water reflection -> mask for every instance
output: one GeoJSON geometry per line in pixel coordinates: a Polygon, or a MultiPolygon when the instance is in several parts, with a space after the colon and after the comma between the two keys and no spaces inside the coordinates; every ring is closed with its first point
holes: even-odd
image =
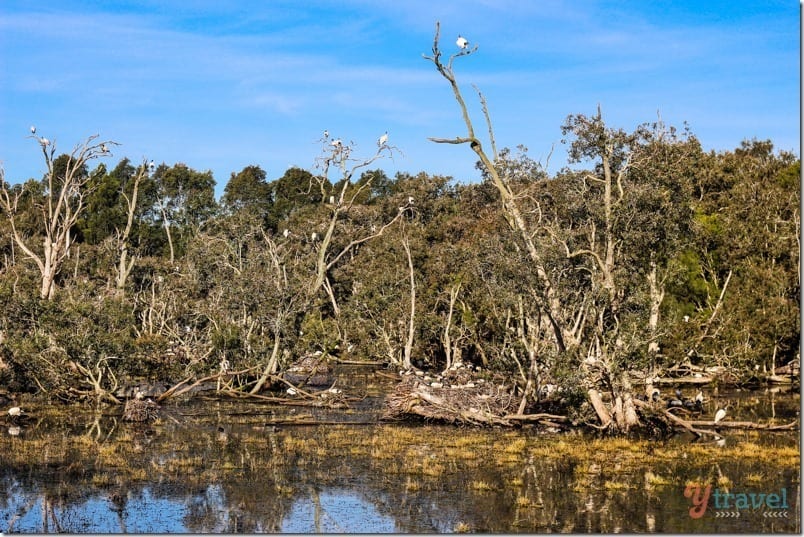
{"type": "MultiPolygon", "coordinates": [[[[283,418],[307,414],[334,422],[324,409],[270,407],[263,405],[206,401],[164,408],[167,418],[150,426],[124,424],[110,411],[39,409],[36,421],[15,434],[0,435],[0,532],[142,533],[183,532],[207,533],[314,532],[428,533],[462,531],[491,532],[800,532],[798,433],[728,433],[726,445],[693,443],[684,435],[667,442],[592,439],[579,434],[539,435],[532,429],[506,430],[400,425],[339,425],[299,426],[281,425],[283,418]],[[772,494],[784,489],[789,505],[786,516],[767,516],[780,512],[766,507],[740,510],[740,516],[723,517],[710,498],[708,513],[696,520],[690,516],[691,500],[683,494],[689,483],[710,484],[719,494],[772,494]]],[[[787,420],[796,412],[797,400],[775,399],[771,410],[787,420]]],[[[339,415],[340,421],[362,421],[372,410],[368,404],[339,415]]],[[[746,412],[767,407],[749,400],[733,407],[746,412]]]]}
{"type": "Polygon", "coordinates": [[[308,497],[296,500],[282,522],[281,531],[285,533],[392,533],[397,531],[393,517],[381,514],[372,502],[363,498],[358,494],[347,489],[335,488],[320,492],[313,489],[308,497]]]}

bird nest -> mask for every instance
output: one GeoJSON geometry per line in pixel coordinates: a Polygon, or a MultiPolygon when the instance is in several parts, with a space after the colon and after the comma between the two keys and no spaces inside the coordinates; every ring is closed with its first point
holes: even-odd
{"type": "Polygon", "coordinates": [[[468,368],[455,367],[432,379],[420,371],[403,373],[402,379],[391,394],[386,398],[385,410],[381,419],[394,420],[416,417],[449,423],[486,425],[507,423],[504,416],[516,413],[518,404],[509,387],[489,381],[480,377],[468,368]]]}
{"type": "Polygon", "coordinates": [[[319,351],[319,353],[307,354],[287,368],[282,377],[289,382],[297,386],[305,385],[310,386],[323,386],[331,384],[334,377],[331,369],[326,360],[326,355],[322,355],[319,351]]]}
{"type": "Polygon", "coordinates": [[[122,417],[124,421],[141,422],[153,421],[157,419],[159,415],[159,405],[150,399],[134,398],[127,401],[122,417]]]}

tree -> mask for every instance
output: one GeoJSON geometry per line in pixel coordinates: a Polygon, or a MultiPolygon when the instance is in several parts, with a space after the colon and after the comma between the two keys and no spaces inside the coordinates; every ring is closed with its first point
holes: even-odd
{"type": "Polygon", "coordinates": [[[70,154],[56,158],[56,144],[44,138],[33,137],[40,145],[47,168],[43,181],[44,191],[42,197],[34,202],[41,212],[41,219],[38,223],[42,236],[42,248],[37,248],[20,231],[17,225],[19,201],[24,192],[18,190],[13,192],[5,182],[4,173],[0,180],[0,204],[10,222],[15,242],[28,258],[32,259],[38,267],[41,277],[40,298],[52,300],[56,287],[56,279],[70,251],[74,239],[72,230],[85,208],[90,183],[93,176],[87,173],[87,164],[91,161],[109,154],[109,145],[117,145],[112,141],[98,142],[99,135],[94,135],[76,146],[70,154]]]}
{"type": "Polygon", "coordinates": [[[149,169],[144,160],[132,178],[121,187],[120,195],[126,200],[126,222],[124,228],[116,227],[116,242],[119,253],[118,262],[116,268],[115,287],[120,291],[124,291],[126,281],[133,268],[136,257],[129,258],[131,233],[138,213],[138,203],[141,184],[149,178],[149,169]],[[126,192],[130,184],[130,192],[126,192]]]}
{"type": "Polygon", "coordinates": [[[178,163],[169,168],[163,164],[158,167],[154,174],[157,190],[157,209],[168,240],[170,262],[174,263],[176,246],[173,231],[174,227],[181,234],[188,235],[195,229],[212,216],[217,208],[214,195],[215,182],[210,171],[200,172],[193,170],[183,163],[178,163]]]}
{"type": "Polygon", "coordinates": [[[542,304],[544,311],[543,322],[553,332],[555,346],[561,353],[570,345],[575,345],[571,334],[561,320],[561,303],[556,293],[545,262],[534,238],[534,231],[521,211],[519,198],[514,191],[510,179],[501,174],[497,166],[498,155],[492,125],[484,97],[478,91],[489,133],[492,154],[488,154],[477,136],[463,96],[454,74],[453,64],[456,59],[470,55],[477,51],[478,47],[466,48],[450,56],[446,66],[441,60],[442,53],[439,47],[440,26],[437,22],[432,50],[433,55],[423,57],[432,62],[440,74],[450,85],[461,112],[467,131],[466,135],[452,138],[429,138],[436,143],[461,144],[468,144],[478,157],[485,173],[498,192],[503,214],[511,229],[517,233],[529,256],[540,281],[542,304]]]}
{"type": "MultiPolygon", "coordinates": [[[[389,221],[384,224],[362,231],[359,236],[349,236],[346,244],[333,249],[339,222],[344,219],[356,204],[363,193],[371,189],[371,175],[356,184],[351,183],[353,176],[359,171],[369,166],[387,153],[391,155],[396,148],[386,144],[380,145],[374,155],[364,159],[352,157],[353,147],[349,144],[344,145],[340,140],[328,144],[324,139],[324,149],[319,161],[322,173],[312,178],[320,185],[332,184],[329,178],[330,169],[337,168],[341,176],[336,188],[327,200],[329,217],[321,234],[315,233],[313,242],[317,251],[314,280],[311,286],[311,295],[315,295],[323,288],[329,298],[336,316],[339,314],[339,306],[328,275],[340,260],[356,247],[383,234],[386,229],[402,218],[408,206],[399,207],[397,214],[389,221]]],[[[321,193],[325,194],[322,186],[321,193]]]]}
{"type": "Polygon", "coordinates": [[[695,185],[698,196],[694,204],[694,240],[686,257],[690,269],[684,280],[675,286],[675,293],[683,293],[687,282],[695,282],[700,290],[693,298],[694,308],[689,320],[694,336],[685,349],[688,355],[720,365],[741,366],[748,370],[761,365],[768,371],[774,364],[792,359],[799,352],[800,239],[800,160],[786,151],[775,154],[771,141],[743,141],[736,150],[706,155],[695,185]]]}
{"type": "Polygon", "coordinates": [[[236,211],[247,209],[257,214],[262,218],[266,216],[272,201],[271,189],[266,180],[266,172],[256,165],[245,166],[238,174],[232,173],[229,181],[225,187],[221,203],[230,211],[236,211]]]}

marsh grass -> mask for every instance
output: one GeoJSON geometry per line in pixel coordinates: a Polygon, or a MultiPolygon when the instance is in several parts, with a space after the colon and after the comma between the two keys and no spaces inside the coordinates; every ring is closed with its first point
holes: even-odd
{"type": "Polygon", "coordinates": [[[647,470],[644,475],[645,480],[646,488],[658,487],[669,486],[672,482],[667,478],[657,474],[650,470],[647,470]]]}
{"type": "MultiPolygon", "coordinates": [[[[0,434],[0,451],[4,463],[15,471],[33,472],[49,468],[73,468],[72,473],[62,473],[79,487],[103,489],[129,483],[178,483],[203,489],[210,483],[237,482],[269,487],[269,496],[288,503],[305,490],[299,474],[323,487],[333,484],[341,485],[362,474],[381,477],[393,493],[418,499],[434,491],[450,491],[482,502],[503,495],[509,508],[521,509],[522,528],[544,527],[551,522],[531,520],[596,493],[609,498],[648,493],[655,497],[667,496],[674,489],[683,490],[685,482],[722,487],[760,486],[800,466],[798,446],[777,446],[765,436],[749,434],[723,448],[712,444],[602,438],[574,435],[537,436],[530,431],[385,424],[356,428],[346,425],[256,428],[244,423],[228,432],[226,444],[215,440],[215,426],[205,426],[201,435],[193,424],[172,427],[167,421],[147,432],[131,427],[118,427],[113,435],[88,435],[79,427],[75,435],[28,432],[16,438],[0,434]],[[728,475],[718,480],[717,462],[728,475]],[[559,493],[541,488],[549,482],[549,487],[560,487],[559,493]]],[[[454,518],[468,523],[454,525],[454,531],[475,531],[474,520],[454,518]]]]}
{"type": "Polygon", "coordinates": [[[495,487],[491,484],[483,480],[474,480],[470,482],[470,488],[474,491],[483,492],[487,492],[495,489],[495,487]]]}
{"type": "Polygon", "coordinates": [[[606,480],[603,485],[604,489],[612,491],[622,491],[629,490],[634,487],[628,482],[622,481],[606,480]]]}

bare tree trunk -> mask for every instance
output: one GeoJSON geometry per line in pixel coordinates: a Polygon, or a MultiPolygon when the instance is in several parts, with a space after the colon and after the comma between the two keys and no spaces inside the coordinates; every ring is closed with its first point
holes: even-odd
{"type": "Polygon", "coordinates": [[[175,260],[174,246],[169,222],[165,208],[163,207],[162,209],[163,225],[165,229],[167,238],[169,245],[169,262],[172,264],[175,260]]]}
{"type": "Polygon", "coordinates": [[[650,336],[648,347],[648,353],[650,358],[651,368],[651,376],[654,374],[656,366],[656,356],[659,350],[659,345],[657,339],[657,332],[660,313],[660,309],[665,293],[664,288],[660,287],[657,276],[657,265],[655,261],[651,261],[648,276],[650,296],[650,307],[648,325],[648,329],[650,336]]]}
{"type": "Polygon", "coordinates": [[[600,421],[603,426],[608,426],[611,422],[611,417],[598,391],[594,389],[589,389],[587,393],[590,401],[597,414],[600,421]]]}
{"type": "Polygon", "coordinates": [[[124,290],[126,281],[134,265],[135,259],[128,260],[128,241],[132,228],[137,205],[139,185],[147,172],[147,165],[143,163],[134,179],[131,197],[126,196],[125,191],[123,194],[127,203],[127,223],[122,233],[118,231],[118,244],[120,251],[120,255],[117,268],[117,274],[115,283],[118,290],[124,290]]]}
{"type": "Polygon", "coordinates": [[[390,146],[381,147],[374,156],[363,161],[347,172],[346,165],[347,157],[350,152],[351,148],[347,146],[337,146],[325,161],[325,174],[327,173],[330,163],[338,163],[343,175],[343,185],[332,207],[332,211],[327,228],[317,246],[318,250],[316,261],[315,278],[310,289],[310,294],[315,296],[324,286],[337,316],[340,311],[334,294],[328,286],[327,273],[336,263],[355,247],[374,238],[381,236],[386,229],[402,217],[402,210],[390,221],[375,232],[363,237],[351,241],[338,253],[330,258],[330,249],[336,229],[336,225],[341,216],[350,210],[355,200],[362,191],[370,187],[370,180],[363,184],[352,193],[351,197],[347,200],[347,191],[351,184],[351,178],[356,171],[369,165],[381,157],[382,151],[390,146]]]}
{"type": "Polygon", "coordinates": [[[278,369],[278,361],[281,339],[278,330],[274,337],[274,343],[271,354],[262,375],[250,392],[252,394],[258,393],[270,377],[276,373],[278,369]]]}
{"type": "Polygon", "coordinates": [[[452,364],[453,352],[452,341],[450,333],[455,304],[460,290],[461,285],[459,282],[450,289],[449,307],[447,317],[444,328],[442,338],[442,343],[446,358],[445,369],[449,369],[452,364]]]}
{"type": "MultiPolygon", "coordinates": [[[[543,307],[553,329],[555,343],[560,353],[564,351],[568,344],[573,345],[572,334],[564,329],[560,316],[562,307],[544,263],[534,241],[532,232],[521,213],[515,195],[506,179],[500,175],[493,161],[485,152],[479,139],[475,136],[473,123],[469,115],[467,107],[454,75],[452,64],[457,57],[466,56],[477,50],[476,46],[471,49],[465,49],[451,56],[446,66],[441,61],[441,52],[438,45],[439,41],[440,25],[437,24],[433,47],[433,56],[424,56],[427,60],[432,61],[441,75],[449,82],[461,111],[467,131],[466,137],[444,138],[429,138],[437,143],[461,144],[468,143],[479,158],[500,196],[503,213],[510,227],[517,233],[524,244],[543,289],[544,302],[543,307]]],[[[485,102],[481,94],[483,110],[490,133],[492,147],[494,147],[493,129],[485,102]]]]}
{"type": "Polygon", "coordinates": [[[410,316],[408,328],[408,337],[404,348],[403,363],[403,367],[408,370],[411,366],[411,358],[415,332],[416,289],[413,264],[408,240],[404,239],[402,244],[406,254],[408,263],[410,284],[410,316]]]}

